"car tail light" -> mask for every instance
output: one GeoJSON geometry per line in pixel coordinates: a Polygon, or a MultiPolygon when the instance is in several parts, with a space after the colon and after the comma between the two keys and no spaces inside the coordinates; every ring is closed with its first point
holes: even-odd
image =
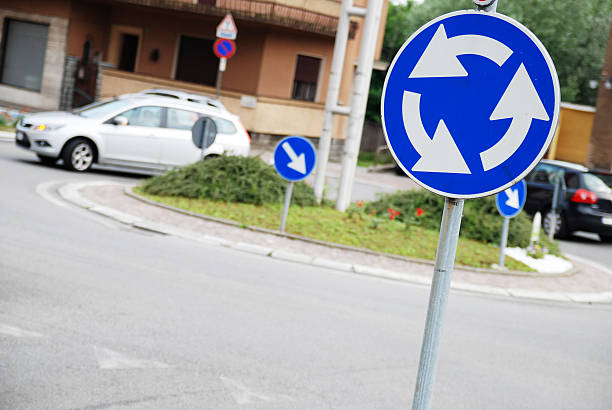
{"type": "Polygon", "coordinates": [[[244,132],[247,135],[248,139],[250,145],[251,143],[251,137],[247,130],[244,126],[240,120],[239,121],[239,122],[242,127],[244,132]]]}
{"type": "Polygon", "coordinates": [[[598,199],[597,195],[594,193],[588,190],[584,189],[578,189],[575,193],[571,199],[571,201],[581,203],[593,204],[597,203],[598,199]]]}

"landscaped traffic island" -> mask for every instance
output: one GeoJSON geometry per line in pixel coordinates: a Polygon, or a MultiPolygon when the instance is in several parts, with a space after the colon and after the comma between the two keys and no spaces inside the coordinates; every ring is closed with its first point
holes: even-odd
{"type": "MultiPolygon", "coordinates": [[[[356,202],[345,212],[336,211],[328,202],[317,206],[312,188],[304,183],[296,183],[293,200],[285,229],[287,233],[313,239],[409,257],[431,260],[435,258],[443,202],[443,198],[422,190],[404,191],[384,196],[373,202],[356,202]]],[[[273,168],[258,158],[221,157],[198,163],[151,178],[135,189],[136,193],[157,202],[193,212],[235,222],[245,227],[251,226],[274,230],[279,228],[284,191],[286,184],[276,173],[273,168]]],[[[502,221],[496,209],[494,197],[466,201],[456,260],[456,264],[484,268],[489,268],[499,260],[498,244],[502,221]]],[[[523,214],[511,220],[508,245],[525,247],[529,244],[530,218],[523,214]]],[[[506,267],[512,270],[531,271],[529,267],[511,258],[506,258],[506,267]]],[[[558,248],[543,237],[545,247],[558,255],[558,248]]]]}

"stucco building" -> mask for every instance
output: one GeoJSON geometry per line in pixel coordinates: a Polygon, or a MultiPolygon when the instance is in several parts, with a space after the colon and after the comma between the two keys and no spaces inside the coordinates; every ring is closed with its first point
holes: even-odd
{"type": "MultiPolygon", "coordinates": [[[[223,76],[221,100],[231,112],[238,114],[249,131],[254,133],[280,135],[297,134],[314,137],[320,134],[340,4],[338,0],[0,0],[1,55],[0,60],[0,101],[36,109],[56,109],[62,106],[81,104],[95,97],[103,98],[150,88],[169,88],[214,96],[218,61],[212,50],[216,27],[227,13],[232,13],[238,29],[236,54],[229,60],[223,76]]],[[[350,95],[364,18],[354,17],[352,21],[339,100],[347,104],[350,95]]],[[[382,22],[378,36],[378,57],[382,43],[387,5],[385,0],[382,22]]],[[[334,136],[342,137],[344,120],[340,117],[335,123],[334,136]]],[[[367,0],[356,0],[355,5],[364,6],[367,0]]]]}

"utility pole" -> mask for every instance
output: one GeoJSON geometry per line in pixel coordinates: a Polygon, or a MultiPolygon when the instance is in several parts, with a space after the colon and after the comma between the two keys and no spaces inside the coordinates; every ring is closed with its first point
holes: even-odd
{"type": "Polygon", "coordinates": [[[366,9],[354,7],[353,0],[342,0],[336,35],[329,82],[324,115],[322,131],[319,139],[316,171],[314,183],[314,190],[317,201],[321,203],[325,184],[325,176],[330,150],[333,128],[333,122],[334,114],[348,115],[350,111],[350,107],[346,106],[342,107],[338,105],[338,99],[347,45],[351,16],[365,16],[366,9]]]}
{"type": "Polygon", "coordinates": [[[382,0],[368,0],[367,9],[356,73],[353,88],[347,135],[344,145],[342,164],[342,169],[336,206],[336,210],[345,211],[350,202],[363,126],[374,59],[377,37],[382,11],[382,0]]]}

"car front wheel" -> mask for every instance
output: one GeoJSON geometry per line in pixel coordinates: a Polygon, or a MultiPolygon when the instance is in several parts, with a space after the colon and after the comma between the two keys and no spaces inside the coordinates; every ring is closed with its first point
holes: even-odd
{"type": "Polygon", "coordinates": [[[62,157],[65,167],[70,170],[81,172],[87,171],[92,165],[94,161],[94,150],[92,145],[89,141],[82,139],[76,139],[69,142],[66,146],[63,152],[62,157]]]}
{"type": "Polygon", "coordinates": [[[601,242],[606,243],[612,243],[612,235],[608,235],[600,234],[599,235],[601,242]]]}

